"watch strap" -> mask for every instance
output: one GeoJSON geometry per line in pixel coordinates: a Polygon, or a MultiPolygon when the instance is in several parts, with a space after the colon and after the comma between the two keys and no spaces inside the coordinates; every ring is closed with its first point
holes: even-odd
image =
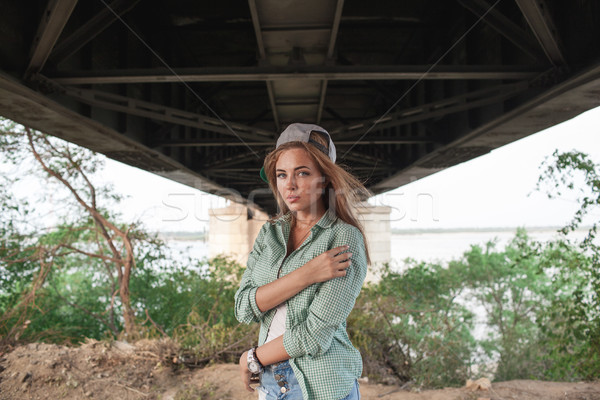
{"type": "Polygon", "coordinates": [[[255,359],[258,363],[260,365],[261,369],[264,369],[264,365],[260,360],[258,357],[257,351],[257,347],[256,345],[253,349],[253,354],[255,359]]]}
{"type": "Polygon", "coordinates": [[[257,347],[256,346],[254,347],[248,351],[247,362],[248,360],[248,367],[251,372],[256,373],[261,372],[264,368],[263,364],[259,360],[256,355],[256,351],[257,347]],[[254,372],[252,368],[250,368],[251,364],[256,364],[254,365],[258,366],[259,371],[255,371],[254,372]]]}

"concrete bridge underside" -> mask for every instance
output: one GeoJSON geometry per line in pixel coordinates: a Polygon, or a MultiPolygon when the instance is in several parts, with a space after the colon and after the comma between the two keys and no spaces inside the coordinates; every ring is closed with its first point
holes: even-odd
{"type": "Polygon", "coordinates": [[[232,0],[213,2],[178,0],[44,0],[32,1],[2,0],[0,51],[0,115],[86,147],[126,163],[191,186],[272,212],[275,206],[258,174],[265,154],[272,148],[278,132],[291,121],[318,122],[331,132],[341,160],[376,193],[381,193],[483,154],[600,105],[600,2],[593,0],[418,0],[367,2],[356,0],[232,0]]]}

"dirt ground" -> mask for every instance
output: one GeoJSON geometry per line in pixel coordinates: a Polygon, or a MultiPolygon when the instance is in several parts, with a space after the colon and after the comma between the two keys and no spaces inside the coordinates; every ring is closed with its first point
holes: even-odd
{"type": "MultiPolygon", "coordinates": [[[[19,347],[5,354],[0,354],[0,400],[43,399],[107,399],[191,400],[256,399],[256,395],[243,391],[238,379],[237,365],[219,364],[202,369],[172,368],[173,344],[166,341],[141,341],[133,345],[122,342],[100,342],[91,340],[79,347],[68,347],[37,343],[19,347]]],[[[404,391],[399,387],[361,382],[360,388],[363,400],[531,400],[535,399],[562,400],[600,400],[600,382],[590,383],[569,383],[520,380],[507,382],[495,383],[488,390],[463,387],[417,392],[404,391]]]]}

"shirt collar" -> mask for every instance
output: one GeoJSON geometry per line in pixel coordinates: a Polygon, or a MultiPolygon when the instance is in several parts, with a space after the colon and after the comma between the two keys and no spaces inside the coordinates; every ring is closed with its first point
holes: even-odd
{"type": "Polygon", "coordinates": [[[322,228],[326,228],[330,227],[337,218],[337,216],[333,210],[331,209],[327,209],[323,216],[321,218],[315,225],[317,225],[322,228]]]}

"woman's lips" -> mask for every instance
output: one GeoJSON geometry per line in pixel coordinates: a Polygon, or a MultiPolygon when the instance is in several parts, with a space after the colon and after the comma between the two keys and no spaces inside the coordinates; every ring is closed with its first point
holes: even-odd
{"type": "Polygon", "coordinates": [[[300,197],[298,196],[288,196],[287,198],[288,202],[293,203],[299,200],[300,197]]]}

